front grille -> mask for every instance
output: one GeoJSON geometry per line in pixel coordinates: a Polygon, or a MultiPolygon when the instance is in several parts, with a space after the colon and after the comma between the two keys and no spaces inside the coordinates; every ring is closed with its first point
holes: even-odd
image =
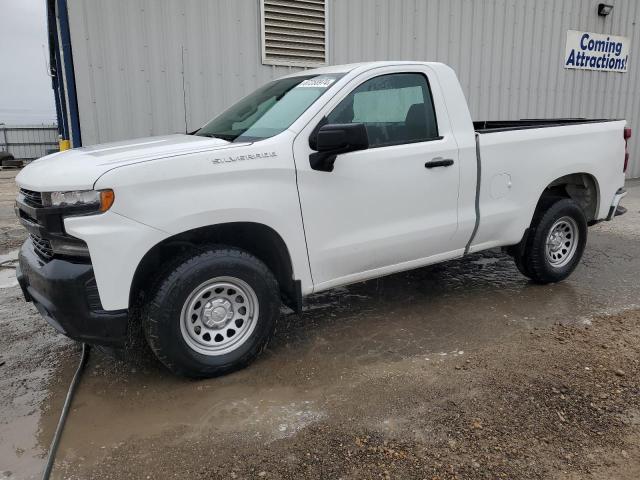
{"type": "Polygon", "coordinates": [[[24,198],[24,202],[28,205],[35,208],[39,208],[43,207],[42,197],[42,193],[20,188],[20,194],[22,194],[24,198]]]}
{"type": "Polygon", "coordinates": [[[36,219],[23,210],[19,208],[18,212],[19,218],[25,219],[27,221],[36,224],[38,224],[37,219],[36,219]]]}
{"type": "Polygon", "coordinates": [[[49,240],[40,237],[32,234],[30,236],[33,243],[35,252],[44,260],[47,261],[51,260],[53,257],[53,253],[50,242],[49,240]]]}

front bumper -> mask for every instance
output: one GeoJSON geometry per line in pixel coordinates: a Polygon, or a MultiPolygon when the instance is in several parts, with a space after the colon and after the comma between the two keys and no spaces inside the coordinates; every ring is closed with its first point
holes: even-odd
{"type": "Polygon", "coordinates": [[[45,261],[36,254],[32,240],[28,239],[21,248],[17,270],[17,278],[27,301],[32,301],[45,320],[60,332],[73,339],[91,344],[119,347],[124,346],[127,337],[128,325],[128,310],[106,311],[102,309],[91,263],[57,258],[45,261]]]}

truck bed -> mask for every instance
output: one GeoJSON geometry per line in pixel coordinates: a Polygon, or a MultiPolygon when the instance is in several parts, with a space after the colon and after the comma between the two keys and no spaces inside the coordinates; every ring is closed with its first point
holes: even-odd
{"type": "Polygon", "coordinates": [[[574,119],[527,119],[529,120],[474,122],[474,128],[479,130],[477,134],[477,153],[479,161],[479,190],[477,194],[479,209],[479,226],[470,248],[471,252],[519,242],[530,223],[542,191],[558,179],[573,174],[583,175],[590,180],[580,180],[585,188],[595,188],[598,193],[596,202],[590,206],[590,220],[599,220],[607,217],[610,206],[617,190],[624,182],[623,163],[625,147],[623,137],[625,121],[574,119]]]}
{"type": "Polygon", "coordinates": [[[486,133],[516,130],[551,127],[575,124],[582,124],[604,122],[616,121],[616,119],[597,119],[575,118],[561,118],[557,119],[529,119],[513,120],[473,121],[474,128],[477,133],[486,133]]]}

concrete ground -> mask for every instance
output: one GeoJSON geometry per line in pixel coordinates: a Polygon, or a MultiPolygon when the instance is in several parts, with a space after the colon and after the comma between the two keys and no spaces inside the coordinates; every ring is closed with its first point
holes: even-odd
{"type": "MultiPolygon", "coordinates": [[[[358,479],[389,478],[640,479],[640,182],[628,182],[627,215],[591,228],[583,262],[567,282],[538,287],[519,275],[510,258],[494,251],[313,296],[302,317],[283,314],[276,337],[264,355],[246,370],[221,378],[196,382],[173,377],[155,363],[123,364],[94,349],[63,435],[53,478],[277,478],[358,479]]],[[[64,396],[79,357],[79,347],[46,325],[13,285],[0,290],[0,479],[39,478],[64,396]]],[[[0,229],[9,232],[16,224],[6,213],[15,192],[0,193],[0,229]]],[[[5,252],[15,246],[10,235],[3,242],[5,252]]],[[[0,188],[7,189],[11,182],[1,177],[0,188]]]]}

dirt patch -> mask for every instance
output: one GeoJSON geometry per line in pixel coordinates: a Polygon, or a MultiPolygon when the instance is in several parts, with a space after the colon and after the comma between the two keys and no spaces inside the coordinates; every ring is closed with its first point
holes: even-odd
{"type": "Polygon", "coordinates": [[[473,355],[443,356],[439,359],[411,358],[365,369],[360,380],[327,392],[324,417],[283,438],[250,438],[244,435],[222,436],[203,431],[195,438],[182,428],[142,441],[133,440],[122,443],[92,468],[62,468],[65,478],[138,478],[142,475],[190,478],[358,478],[475,479],[594,478],[639,478],[640,410],[640,312],[636,311],[594,320],[591,326],[555,326],[512,336],[509,340],[477,350],[473,355]],[[329,400],[339,395],[339,402],[329,400]]]}

